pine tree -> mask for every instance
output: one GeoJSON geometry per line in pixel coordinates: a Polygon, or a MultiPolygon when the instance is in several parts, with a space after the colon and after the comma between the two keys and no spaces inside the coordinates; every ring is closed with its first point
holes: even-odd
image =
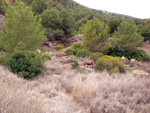
{"type": "Polygon", "coordinates": [[[46,39],[44,35],[44,31],[40,22],[41,21],[37,21],[37,17],[35,17],[30,6],[27,6],[23,3],[16,3],[16,5],[12,7],[8,7],[6,11],[5,18],[5,25],[4,30],[2,34],[2,38],[0,39],[0,43],[3,47],[5,51],[9,52],[13,52],[17,47],[17,51],[19,48],[16,46],[19,46],[20,48],[21,44],[24,48],[21,48],[22,51],[22,49],[29,50],[33,50],[36,48],[46,39]]]}
{"type": "Polygon", "coordinates": [[[115,31],[115,32],[113,36],[114,39],[113,40],[114,44],[120,46],[118,47],[124,50],[124,51],[133,52],[137,49],[137,47],[141,45],[143,41],[143,37],[137,33],[138,29],[135,24],[133,24],[125,21],[123,22],[119,25],[117,29],[119,31],[115,31]]]}
{"type": "Polygon", "coordinates": [[[90,51],[95,52],[100,51],[98,52],[103,52],[105,48],[108,45],[106,44],[105,43],[108,37],[109,27],[104,25],[104,22],[101,21],[95,18],[92,20],[88,21],[86,25],[84,27],[83,31],[84,37],[83,41],[87,48],[89,48],[90,51]]]}

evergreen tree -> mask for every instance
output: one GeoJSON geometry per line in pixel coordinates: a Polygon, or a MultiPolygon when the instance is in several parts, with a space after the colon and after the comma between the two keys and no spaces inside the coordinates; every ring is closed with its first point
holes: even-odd
{"type": "Polygon", "coordinates": [[[40,22],[41,21],[37,21],[37,18],[33,16],[32,8],[28,6],[27,6],[23,3],[16,3],[16,5],[12,7],[8,7],[6,11],[5,17],[5,21],[6,25],[5,24],[4,30],[2,34],[2,38],[0,39],[0,43],[3,47],[6,50],[4,51],[13,52],[16,48],[18,51],[20,46],[21,48],[21,50],[32,50],[39,46],[39,44],[43,44],[41,43],[45,40],[44,31],[40,22]],[[25,48],[22,48],[23,47],[25,48]]]}
{"type": "Polygon", "coordinates": [[[141,45],[143,41],[143,37],[137,33],[138,29],[135,24],[132,24],[128,22],[125,21],[123,22],[119,25],[117,29],[119,30],[115,32],[113,38],[114,38],[113,42],[115,43],[113,44],[120,46],[118,47],[124,50],[124,51],[133,52],[137,49],[137,47],[141,45]]]}
{"type": "Polygon", "coordinates": [[[42,20],[42,25],[45,27],[51,27],[53,30],[60,29],[62,25],[62,17],[60,16],[60,12],[56,9],[52,9],[50,10],[48,9],[44,11],[41,16],[42,20]]]}
{"type": "Polygon", "coordinates": [[[74,18],[72,17],[68,11],[64,9],[64,10],[61,11],[61,15],[63,19],[62,30],[63,30],[66,37],[67,37],[71,36],[74,30],[75,22],[74,18]]]}
{"type": "Polygon", "coordinates": [[[84,37],[83,41],[87,48],[89,48],[89,50],[93,52],[97,52],[98,51],[103,52],[105,48],[108,45],[104,43],[106,42],[108,37],[109,27],[104,25],[104,22],[101,21],[95,18],[92,20],[87,22],[87,23],[84,27],[83,31],[84,37]]]}
{"type": "Polygon", "coordinates": [[[150,23],[140,29],[140,33],[144,38],[145,41],[148,40],[150,41],[150,23]]]}

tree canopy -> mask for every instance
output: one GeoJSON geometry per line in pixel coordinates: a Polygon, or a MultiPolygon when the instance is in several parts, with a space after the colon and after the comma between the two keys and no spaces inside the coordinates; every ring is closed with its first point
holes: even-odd
{"type": "Polygon", "coordinates": [[[121,23],[117,28],[118,31],[115,31],[114,35],[113,36],[113,40],[114,44],[118,45],[120,48],[126,51],[128,51],[132,52],[136,50],[138,46],[140,46],[141,45],[143,41],[143,37],[137,33],[138,29],[135,24],[132,24],[128,22],[125,21],[121,23]]]}
{"type": "Polygon", "coordinates": [[[104,48],[102,47],[107,44],[105,44],[105,43],[108,37],[109,27],[107,25],[105,26],[104,22],[101,21],[95,18],[92,20],[88,21],[86,25],[84,27],[83,31],[84,37],[83,41],[84,43],[90,51],[94,52],[97,51],[101,51],[99,52],[103,51],[104,48]]]}
{"type": "Polygon", "coordinates": [[[11,7],[8,7],[6,11],[5,18],[5,25],[4,30],[2,34],[2,38],[0,39],[0,43],[3,47],[5,51],[12,52],[16,50],[14,49],[19,49],[20,46],[22,51],[22,49],[27,50],[33,50],[36,48],[45,41],[44,31],[42,26],[40,22],[41,21],[37,21],[37,17],[35,17],[30,6],[27,6],[23,3],[16,3],[15,6],[11,7]]]}

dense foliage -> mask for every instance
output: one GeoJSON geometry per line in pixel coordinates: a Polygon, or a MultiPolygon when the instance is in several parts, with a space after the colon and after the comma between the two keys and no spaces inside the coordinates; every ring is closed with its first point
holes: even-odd
{"type": "Polygon", "coordinates": [[[90,56],[90,53],[86,48],[81,42],[74,42],[72,45],[65,50],[65,53],[69,55],[69,56],[72,55],[79,57],[83,57],[83,58],[87,56],[90,56]]]}
{"type": "Polygon", "coordinates": [[[120,58],[116,57],[109,56],[105,55],[106,56],[103,56],[99,58],[98,59],[96,62],[96,69],[99,71],[108,70],[106,71],[115,72],[124,72],[124,64],[121,60],[120,58]]]}
{"type": "Polygon", "coordinates": [[[59,51],[63,49],[63,46],[59,45],[58,45],[53,48],[58,51],[59,51]]]}
{"type": "Polygon", "coordinates": [[[125,51],[124,51],[120,48],[117,46],[113,47],[110,47],[107,51],[107,55],[116,56],[120,57],[124,56],[130,60],[131,59],[135,59],[139,61],[150,61],[150,54],[149,53],[142,50],[137,50],[133,52],[125,51]]]}
{"type": "Polygon", "coordinates": [[[106,44],[108,36],[109,28],[108,26],[105,26],[104,22],[101,21],[95,18],[92,20],[87,22],[87,23],[84,27],[83,31],[84,37],[83,41],[85,45],[89,50],[93,52],[100,51],[101,51],[101,52],[105,50],[103,46],[107,46],[107,44],[106,44]]]}
{"type": "Polygon", "coordinates": [[[114,35],[113,36],[113,41],[114,45],[118,45],[119,47],[120,48],[125,51],[132,52],[136,51],[137,50],[137,46],[138,47],[142,44],[143,40],[143,37],[137,33],[137,29],[138,30],[136,26],[136,25],[133,24],[125,21],[123,22],[119,25],[117,29],[119,31],[115,31],[114,35]]]}
{"type": "Polygon", "coordinates": [[[36,49],[39,45],[43,43],[43,41],[45,41],[44,31],[40,22],[41,21],[37,21],[37,17],[34,16],[32,10],[33,9],[29,6],[24,5],[26,4],[20,3],[15,3],[17,4],[13,7],[8,7],[6,11],[5,18],[6,24],[4,28],[3,35],[2,33],[2,38],[0,39],[0,43],[3,47],[5,51],[10,52],[12,52],[16,50],[32,50],[36,49]]]}
{"type": "Polygon", "coordinates": [[[83,58],[87,56],[90,56],[90,52],[88,50],[84,49],[79,49],[76,55],[78,57],[83,57],[83,58]]]}
{"type": "Polygon", "coordinates": [[[44,65],[42,58],[41,60],[41,56],[37,53],[28,51],[20,51],[22,52],[17,52],[9,55],[7,56],[5,61],[5,65],[9,67],[9,68],[12,72],[17,73],[17,74],[19,77],[28,78],[32,78],[40,74],[44,68],[43,63],[44,65]]]}
{"type": "Polygon", "coordinates": [[[92,53],[90,56],[90,58],[94,60],[95,61],[99,58],[103,56],[103,54],[99,52],[94,52],[96,53],[92,53]]]}

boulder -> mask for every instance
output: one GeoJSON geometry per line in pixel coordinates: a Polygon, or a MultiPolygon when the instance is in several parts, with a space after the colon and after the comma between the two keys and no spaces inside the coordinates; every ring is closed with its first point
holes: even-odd
{"type": "Polygon", "coordinates": [[[88,65],[94,65],[94,62],[92,60],[88,60],[86,61],[81,65],[85,65],[83,66],[88,65]]]}
{"type": "Polygon", "coordinates": [[[139,66],[139,62],[137,60],[133,59],[131,59],[129,65],[129,66],[134,67],[139,66]]]}
{"type": "Polygon", "coordinates": [[[123,57],[121,58],[125,65],[126,63],[126,65],[129,64],[130,61],[127,59],[129,58],[123,57]]]}

